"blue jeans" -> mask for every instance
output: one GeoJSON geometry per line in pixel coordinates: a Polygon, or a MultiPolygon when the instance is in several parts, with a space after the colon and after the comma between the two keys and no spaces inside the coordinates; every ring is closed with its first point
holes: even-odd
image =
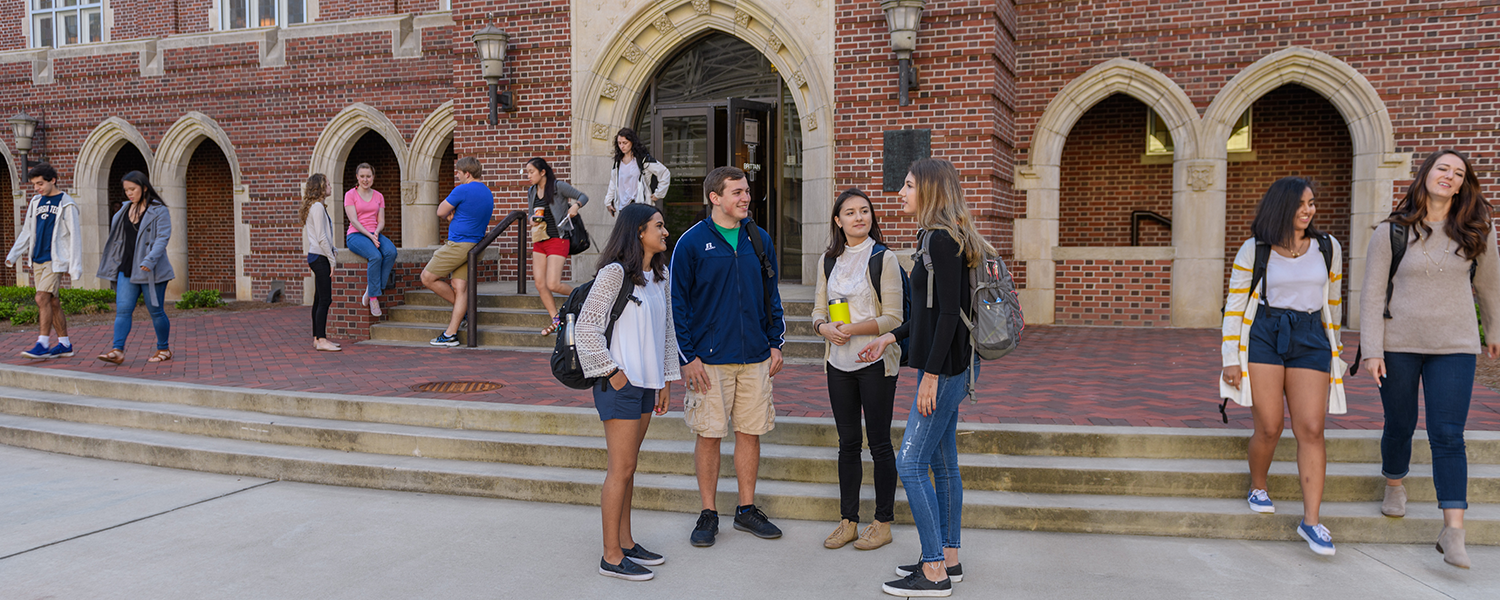
{"type": "MultiPolygon", "coordinates": [[[[956,375],[939,377],[936,394],[936,407],[932,414],[924,417],[917,410],[915,397],[907,422],[901,446],[896,456],[896,465],[920,539],[922,562],[944,561],[943,549],[959,548],[963,494],[956,447],[956,427],[959,407],[967,396],[968,372],[956,375]],[[930,468],[933,478],[927,477],[930,468]]],[[[970,368],[978,369],[977,360],[970,368]]]]}
{"type": "Polygon", "coordinates": [[[1414,433],[1418,418],[1417,397],[1419,382],[1425,391],[1426,424],[1433,461],[1433,477],[1439,509],[1467,509],[1467,468],[1464,432],[1475,377],[1476,354],[1431,355],[1410,353],[1386,352],[1385,357],[1387,376],[1380,390],[1384,410],[1385,422],[1381,442],[1383,475],[1390,479],[1402,479],[1408,474],[1414,433]]]}
{"type": "Polygon", "coordinates": [[[369,297],[379,297],[389,283],[392,272],[396,262],[398,251],[390,239],[383,235],[379,236],[380,244],[379,248],[365,235],[357,232],[346,236],[346,245],[349,250],[366,259],[367,263],[367,289],[369,297]]]}
{"type": "Polygon", "coordinates": [[[117,313],[114,326],[113,348],[123,350],[132,326],[132,316],[143,293],[154,286],[156,306],[152,306],[151,300],[147,298],[146,303],[157,338],[157,349],[164,350],[169,348],[170,323],[165,312],[164,299],[167,282],[159,282],[153,285],[132,283],[127,275],[116,273],[116,303],[117,313]]]}

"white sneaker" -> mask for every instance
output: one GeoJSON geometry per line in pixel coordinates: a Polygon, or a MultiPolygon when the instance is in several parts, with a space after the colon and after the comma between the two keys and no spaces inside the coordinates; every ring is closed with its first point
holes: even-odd
{"type": "Polygon", "coordinates": [[[373,298],[369,298],[369,305],[371,313],[374,317],[379,317],[383,315],[378,298],[373,298]]]}
{"type": "Polygon", "coordinates": [[[1253,489],[1248,494],[1247,501],[1252,511],[1264,514],[1274,514],[1275,510],[1273,504],[1265,490],[1257,489],[1253,489]]]}
{"type": "Polygon", "coordinates": [[[367,289],[366,291],[362,293],[361,302],[361,306],[368,306],[369,296],[367,289]]]}

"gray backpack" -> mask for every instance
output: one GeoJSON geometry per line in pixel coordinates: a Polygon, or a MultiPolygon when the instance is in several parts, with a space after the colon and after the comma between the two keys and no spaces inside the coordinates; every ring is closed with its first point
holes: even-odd
{"type": "MultiPolygon", "coordinates": [[[[972,353],[985,360],[995,360],[1006,356],[1018,346],[1024,329],[1024,318],[1011,274],[1001,257],[986,252],[978,265],[970,268],[969,277],[971,308],[969,313],[960,312],[960,316],[969,332],[972,353]]],[[[929,250],[930,232],[922,232],[915,260],[920,258],[928,272],[926,304],[929,309],[933,306],[933,291],[932,262],[929,250]]],[[[975,384],[975,369],[969,370],[969,393],[972,403],[975,384]]]]}

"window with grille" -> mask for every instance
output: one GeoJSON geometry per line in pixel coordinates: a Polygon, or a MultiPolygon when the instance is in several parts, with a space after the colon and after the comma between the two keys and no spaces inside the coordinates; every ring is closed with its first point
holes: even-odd
{"type": "Polygon", "coordinates": [[[32,37],[32,46],[39,48],[53,48],[74,44],[100,42],[104,40],[103,10],[103,0],[29,0],[32,37]]]}
{"type": "Polygon", "coordinates": [[[219,0],[220,10],[220,28],[225,30],[268,27],[305,23],[312,20],[310,14],[315,8],[313,0],[219,0]]]}

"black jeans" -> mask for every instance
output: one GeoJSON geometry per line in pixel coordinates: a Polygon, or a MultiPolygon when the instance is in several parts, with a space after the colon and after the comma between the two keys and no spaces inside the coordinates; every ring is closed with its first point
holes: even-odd
{"type": "Polygon", "coordinates": [[[332,302],[331,266],[327,257],[321,255],[308,265],[315,275],[315,290],[312,308],[313,330],[315,338],[326,338],[327,315],[332,302]]]}
{"type": "Polygon", "coordinates": [[[861,456],[861,412],[863,416],[874,468],[873,478],[876,495],[874,520],[888,523],[893,520],[895,490],[897,477],[891,431],[894,396],[897,385],[897,376],[884,376],[883,361],[853,372],[841,371],[831,365],[827,366],[827,385],[839,439],[838,470],[842,519],[859,522],[860,491],[863,475],[861,456]]]}

